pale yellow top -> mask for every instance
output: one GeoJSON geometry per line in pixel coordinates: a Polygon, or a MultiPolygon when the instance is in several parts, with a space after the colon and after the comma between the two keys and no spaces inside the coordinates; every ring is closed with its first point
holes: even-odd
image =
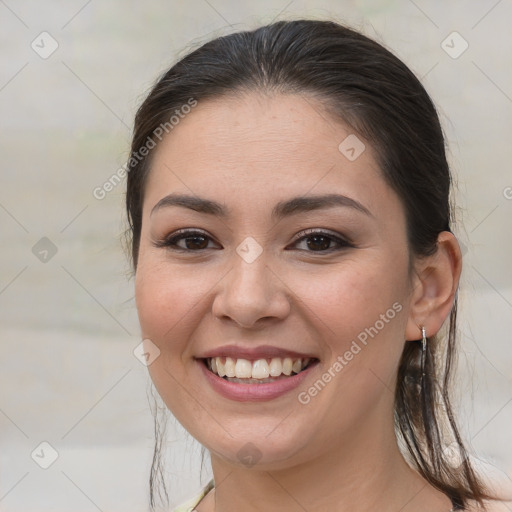
{"type": "Polygon", "coordinates": [[[179,506],[171,512],[193,512],[195,508],[204,497],[210,490],[214,488],[214,481],[212,478],[208,483],[200,493],[200,494],[179,506]]]}
{"type": "MultiPolygon", "coordinates": [[[[194,512],[196,507],[200,502],[214,487],[214,481],[212,478],[208,483],[198,495],[174,509],[172,512],[194,512]]],[[[512,503],[512,501],[500,502],[494,503],[490,503],[489,508],[485,507],[487,512],[508,512],[512,509],[505,506],[503,503],[512,503]]],[[[474,507],[473,502],[470,502],[467,508],[466,507],[467,512],[476,512],[476,508],[474,507]]],[[[452,509],[451,512],[456,509],[452,509]]]]}

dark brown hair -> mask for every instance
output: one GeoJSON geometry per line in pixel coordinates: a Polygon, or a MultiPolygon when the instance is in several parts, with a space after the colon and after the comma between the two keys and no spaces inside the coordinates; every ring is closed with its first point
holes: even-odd
{"type": "MultiPolygon", "coordinates": [[[[451,231],[452,215],[450,204],[451,176],[445,153],[445,142],[436,109],[421,83],[405,64],[380,44],[356,31],[331,21],[296,20],[277,22],[254,30],[235,33],[212,40],[185,56],[158,80],[136,114],[131,155],[137,154],[160,125],[167,122],[172,114],[193,99],[198,102],[253,91],[271,94],[299,94],[313,97],[329,111],[333,118],[344,122],[375,149],[384,180],[396,191],[405,208],[408,243],[411,257],[435,254],[437,238],[441,231],[451,231]]],[[[483,506],[483,500],[494,498],[473,469],[455,422],[449,397],[450,380],[456,344],[457,297],[455,297],[446,338],[434,336],[428,339],[425,377],[421,378],[420,358],[421,343],[406,342],[398,370],[395,398],[395,431],[412,464],[425,479],[448,496],[462,509],[473,499],[483,506]],[[457,468],[442,449],[447,443],[456,448],[460,457],[457,468]]],[[[136,270],[140,238],[145,181],[150,169],[150,156],[140,159],[131,157],[128,167],[126,203],[133,265],[136,270]]],[[[154,428],[157,439],[150,480],[152,507],[154,503],[154,486],[157,479],[164,485],[159,459],[162,438],[160,429],[154,428]]]]}

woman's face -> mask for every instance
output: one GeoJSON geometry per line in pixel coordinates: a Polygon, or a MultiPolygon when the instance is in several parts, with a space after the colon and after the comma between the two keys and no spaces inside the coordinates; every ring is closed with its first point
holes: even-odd
{"type": "Polygon", "coordinates": [[[149,366],[150,375],[165,403],[185,428],[217,457],[241,465],[262,464],[262,468],[280,468],[355,445],[358,438],[380,442],[393,431],[394,380],[403,346],[411,291],[404,211],[398,197],[382,178],[373,149],[355,137],[349,128],[331,118],[314,99],[295,95],[265,96],[255,93],[201,102],[156,147],[145,192],[139,259],[136,275],[136,300],[143,338],[150,352],[158,356],[149,366]],[[224,371],[244,379],[238,382],[220,377],[206,367],[214,355],[218,373],[229,355],[224,371]],[[295,374],[310,358],[305,371],[295,374]],[[281,376],[260,383],[271,374],[281,376]]]}

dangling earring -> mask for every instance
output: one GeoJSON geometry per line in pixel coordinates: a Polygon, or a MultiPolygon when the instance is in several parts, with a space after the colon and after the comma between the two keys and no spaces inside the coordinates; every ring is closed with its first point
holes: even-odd
{"type": "Polygon", "coordinates": [[[427,341],[426,330],[424,326],[421,327],[422,335],[422,346],[421,361],[421,365],[422,377],[426,376],[425,375],[425,365],[427,345],[427,341]]]}

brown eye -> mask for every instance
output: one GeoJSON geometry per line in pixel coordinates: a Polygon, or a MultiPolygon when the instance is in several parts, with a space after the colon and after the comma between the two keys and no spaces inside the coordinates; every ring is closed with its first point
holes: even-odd
{"type": "Polygon", "coordinates": [[[182,230],[172,234],[165,238],[154,243],[155,247],[164,247],[172,250],[188,252],[197,252],[212,248],[216,248],[208,245],[213,241],[209,236],[202,232],[190,230],[182,230]]]}
{"type": "Polygon", "coordinates": [[[293,245],[299,249],[306,252],[327,253],[343,250],[354,246],[352,243],[345,239],[340,235],[336,235],[331,233],[315,230],[309,230],[298,234],[303,236],[297,240],[293,245]]]}
{"type": "Polygon", "coordinates": [[[329,249],[332,239],[328,237],[321,235],[316,235],[307,237],[307,244],[308,248],[314,251],[321,251],[329,249]]]}
{"type": "Polygon", "coordinates": [[[192,236],[194,237],[189,237],[181,239],[185,242],[186,249],[193,250],[198,250],[207,248],[208,244],[208,241],[207,237],[203,236],[192,236]]]}

